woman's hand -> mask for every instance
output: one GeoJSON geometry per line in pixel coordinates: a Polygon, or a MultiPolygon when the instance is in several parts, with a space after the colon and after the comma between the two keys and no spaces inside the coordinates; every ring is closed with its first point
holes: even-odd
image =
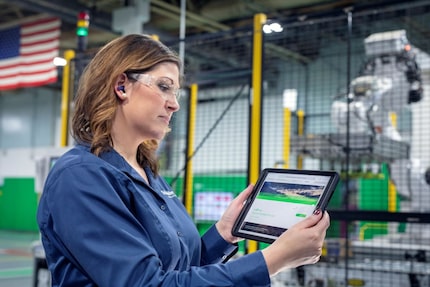
{"type": "Polygon", "coordinates": [[[243,191],[231,202],[219,221],[215,224],[218,231],[225,241],[232,243],[235,243],[241,240],[242,238],[234,237],[231,232],[233,226],[240,212],[241,211],[246,200],[249,196],[254,186],[250,185],[243,191]]]}
{"type": "Polygon", "coordinates": [[[313,264],[319,261],[326,232],[326,231],[330,224],[329,216],[327,212],[321,213],[322,212],[317,212],[296,224],[291,228],[286,231],[274,242],[262,251],[264,257],[270,274],[273,275],[286,268],[292,268],[308,264],[313,264]]]}

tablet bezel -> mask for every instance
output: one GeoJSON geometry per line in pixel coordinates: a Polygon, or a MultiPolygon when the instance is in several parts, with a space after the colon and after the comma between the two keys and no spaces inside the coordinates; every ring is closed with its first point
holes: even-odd
{"type": "Polygon", "coordinates": [[[306,170],[275,168],[266,168],[261,173],[249,197],[245,203],[232,229],[232,235],[239,237],[259,241],[267,243],[271,243],[277,239],[275,239],[268,237],[264,234],[259,235],[255,235],[241,232],[240,228],[246,216],[255,200],[267,177],[270,173],[293,174],[316,176],[329,176],[330,178],[324,190],[318,200],[315,209],[325,210],[335,190],[339,180],[339,174],[335,171],[306,170]]]}

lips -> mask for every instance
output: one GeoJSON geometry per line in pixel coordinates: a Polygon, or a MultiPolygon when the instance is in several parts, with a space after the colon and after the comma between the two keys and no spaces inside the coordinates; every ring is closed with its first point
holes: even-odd
{"type": "Polygon", "coordinates": [[[165,121],[168,126],[170,122],[170,117],[168,116],[161,116],[161,118],[165,121]]]}

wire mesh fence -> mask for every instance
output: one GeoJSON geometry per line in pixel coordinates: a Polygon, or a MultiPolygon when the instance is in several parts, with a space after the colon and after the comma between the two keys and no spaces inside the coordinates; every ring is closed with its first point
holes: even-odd
{"type": "MultiPolygon", "coordinates": [[[[283,167],[303,169],[325,169],[336,170],[343,176],[329,206],[332,219],[321,261],[316,265],[288,271],[275,277],[273,285],[287,286],[428,286],[430,274],[430,148],[429,115],[430,65],[429,17],[430,5],[424,1],[416,1],[377,10],[349,11],[339,15],[321,15],[282,20],[283,32],[265,34],[263,48],[261,167],[283,167]]],[[[183,190],[183,176],[186,164],[192,159],[193,165],[194,218],[201,232],[218,218],[229,201],[247,185],[249,150],[249,108],[252,103],[252,44],[253,26],[243,29],[189,38],[185,42],[185,63],[186,83],[195,83],[199,85],[194,144],[195,152],[190,159],[185,153],[187,142],[187,95],[181,102],[182,107],[176,116],[172,129],[160,152],[166,173],[180,195],[183,190]]],[[[177,43],[169,43],[173,48],[178,49],[177,43]]]]}
{"type": "Polygon", "coordinates": [[[230,200],[246,187],[247,181],[246,177],[248,164],[248,133],[250,81],[251,73],[252,33],[248,31],[232,31],[215,35],[208,35],[187,40],[186,45],[185,74],[186,83],[198,83],[198,93],[195,122],[194,152],[190,155],[185,154],[188,133],[187,126],[189,111],[189,91],[185,89],[185,96],[181,101],[181,110],[175,115],[171,133],[165,141],[173,149],[170,165],[165,167],[173,175],[168,181],[175,186],[180,195],[183,189],[183,178],[186,166],[192,161],[193,167],[194,216],[202,232],[213,220],[218,218],[230,200]]]}

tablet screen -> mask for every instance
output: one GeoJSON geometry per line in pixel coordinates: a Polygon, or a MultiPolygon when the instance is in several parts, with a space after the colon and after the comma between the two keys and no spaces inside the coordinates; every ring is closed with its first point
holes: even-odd
{"type": "Polygon", "coordinates": [[[285,231],[296,223],[311,215],[316,208],[326,209],[325,208],[336,186],[338,180],[337,173],[333,172],[276,169],[266,169],[263,172],[241,214],[233,230],[233,234],[247,238],[268,242],[272,242],[285,231]]]}

